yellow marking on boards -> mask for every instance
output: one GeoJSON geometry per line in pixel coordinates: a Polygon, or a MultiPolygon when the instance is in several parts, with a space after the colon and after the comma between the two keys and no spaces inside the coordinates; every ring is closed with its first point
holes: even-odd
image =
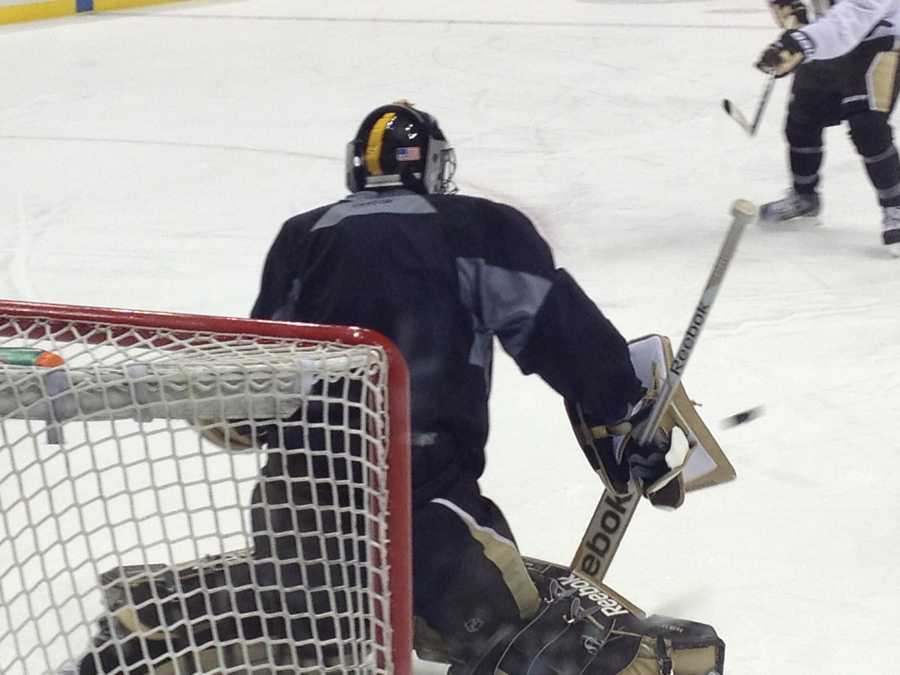
{"type": "MultiPolygon", "coordinates": [[[[37,0],[21,4],[0,6],[0,25],[21,22],[44,20],[90,13],[90,11],[79,12],[77,0],[37,0]]],[[[176,2],[180,0],[93,0],[93,12],[111,11],[176,2]]]]}
{"type": "Polygon", "coordinates": [[[0,7],[0,24],[55,18],[76,14],[76,0],[51,0],[43,2],[37,2],[28,4],[0,7]]]}

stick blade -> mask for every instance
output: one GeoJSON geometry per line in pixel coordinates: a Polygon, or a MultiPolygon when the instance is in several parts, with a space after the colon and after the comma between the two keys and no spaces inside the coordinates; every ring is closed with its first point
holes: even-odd
{"type": "Polygon", "coordinates": [[[753,135],[754,131],[753,127],[742,112],[728,99],[723,99],[722,106],[725,112],[738,124],[739,124],[748,135],[753,135]]]}

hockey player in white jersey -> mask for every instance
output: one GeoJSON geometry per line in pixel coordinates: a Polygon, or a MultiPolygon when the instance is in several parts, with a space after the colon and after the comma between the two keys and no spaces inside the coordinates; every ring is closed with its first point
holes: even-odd
{"type": "Polygon", "coordinates": [[[765,49],[756,64],[759,69],[780,78],[794,72],[785,133],[789,147],[789,159],[793,185],[786,197],[763,205],[760,214],[762,220],[773,224],[804,217],[817,218],[822,204],[818,191],[823,153],[823,128],[847,122],[851,138],[861,158],[882,210],[882,242],[893,255],[900,256],[900,164],[889,121],[898,93],[898,45],[900,33],[900,0],[814,0],[809,9],[801,0],[770,0],[770,5],[779,24],[786,29],[779,39],[765,49]]]}

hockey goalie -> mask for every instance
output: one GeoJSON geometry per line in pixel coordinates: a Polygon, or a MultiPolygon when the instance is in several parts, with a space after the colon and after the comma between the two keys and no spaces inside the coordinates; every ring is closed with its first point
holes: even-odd
{"type": "MultiPolygon", "coordinates": [[[[269,459],[254,492],[251,515],[254,537],[250,548],[173,566],[115,568],[99,579],[107,603],[91,648],[61,672],[80,675],[229,673],[263,675],[270,673],[381,673],[359,646],[373,629],[364,610],[366,580],[348,560],[364,560],[369,552],[353,545],[354,507],[363,508],[363,493],[316,483],[324,456],[305,451],[306,445],[331,446],[329,453],[354,455],[358,449],[343,447],[337,433],[328,438],[291,438],[283,426],[276,438],[271,425],[249,423],[237,426],[205,425],[200,433],[231,451],[264,447],[269,459]]],[[[417,579],[415,648],[420,658],[450,664],[452,674],[535,673],[558,675],[710,675],[723,672],[724,646],[711,626],[670,617],[648,615],[576,564],[566,566],[519,555],[508,529],[499,529],[498,512],[480,512],[471,507],[475,495],[455,492],[452,501],[442,496],[432,500],[434,513],[417,511],[415,549],[420,558],[427,556],[443,586],[430,590],[417,579]],[[438,543],[439,536],[455,528],[472,543],[454,553],[438,543]],[[441,613],[420,614],[421,593],[441,604],[441,613]],[[447,640],[448,626],[461,625],[459,641],[447,640]]],[[[681,386],[664,418],[661,433],[678,439],[669,452],[669,489],[666,506],[678,506],[687,492],[730,480],[735,473],[681,386]]],[[[616,472],[615,451],[631,432],[606,434],[585,426],[577,406],[568,406],[577,436],[612,496],[624,497],[633,485],[616,472]]],[[[650,336],[629,343],[634,369],[652,397],[672,360],[668,339],[650,336]]],[[[321,409],[306,420],[314,428],[328,429],[327,416],[321,409]]]]}
{"type": "MultiPolygon", "coordinates": [[[[436,119],[405,100],[379,107],[366,115],[347,148],[345,175],[350,196],[287,219],[269,251],[252,317],[256,319],[366,327],[395,342],[409,366],[412,481],[413,608],[418,655],[448,663],[453,675],[708,675],[722,672],[723,644],[710,627],[680,620],[648,617],[588,574],[590,567],[553,565],[523,557],[500,507],[481,493],[478,482],[484,467],[494,337],[525,374],[537,374],[565,400],[583,451],[612,494],[624,503],[628,495],[642,495],[658,506],[677,509],[689,489],[730,478],[730,467],[682,391],[659,428],[644,426],[671,353],[659,337],[637,353],[568,272],[555,266],[550,248],[524,213],[506,204],[454,193],[455,153],[436,119]],[[675,427],[687,439],[682,447],[672,443],[675,427]]],[[[361,619],[371,581],[343,562],[372,556],[359,539],[367,496],[360,477],[366,421],[354,412],[359,406],[330,406],[336,398],[350,401],[365,394],[331,381],[311,395],[294,427],[247,420],[200,423],[203,433],[231,448],[262,447],[267,457],[251,501],[252,538],[245,553],[158,571],[113,570],[107,583],[108,611],[92,649],[70,667],[77,673],[307,672],[374,673],[356,639],[379,629],[361,619]]]]}

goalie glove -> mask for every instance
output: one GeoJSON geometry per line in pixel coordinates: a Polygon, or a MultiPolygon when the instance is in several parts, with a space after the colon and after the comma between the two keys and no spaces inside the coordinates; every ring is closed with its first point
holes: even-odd
{"type": "Polygon", "coordinates": [[[800,0],[770,0],[769,5],[776,22],[782,29],[795,29],[809,24],[807,9],[804,3],[800,0]]]}
{"type": "Polygon", "coordinates": [[[778,40],[767,47],[763,52],[755,65],[760,70],[777,78],[783,77],[789,74],[808,58],[814,52],[814,45],[806,34],[798,30],[790,30],[784,32],[778,40]]]}
{"type": "Polygon", "coordinates": [[[578,404],[566,401],[566,409],[576,435],[589,462],[611,492],[620,496],[633,492],[633,484],[656,506],[675,509],[683,503],[684,487],[681,473],[686,457],[685,450],[671,446],[671,430],[675,426],[685,429],[685,425],[671,405],[666,411],[655,433],[646,444],[640,444],[637,439],[641,436],[655,401],[655,388],[632,406],[625,418],[610,424],[592,424],[582,407],[578,404]]]}

